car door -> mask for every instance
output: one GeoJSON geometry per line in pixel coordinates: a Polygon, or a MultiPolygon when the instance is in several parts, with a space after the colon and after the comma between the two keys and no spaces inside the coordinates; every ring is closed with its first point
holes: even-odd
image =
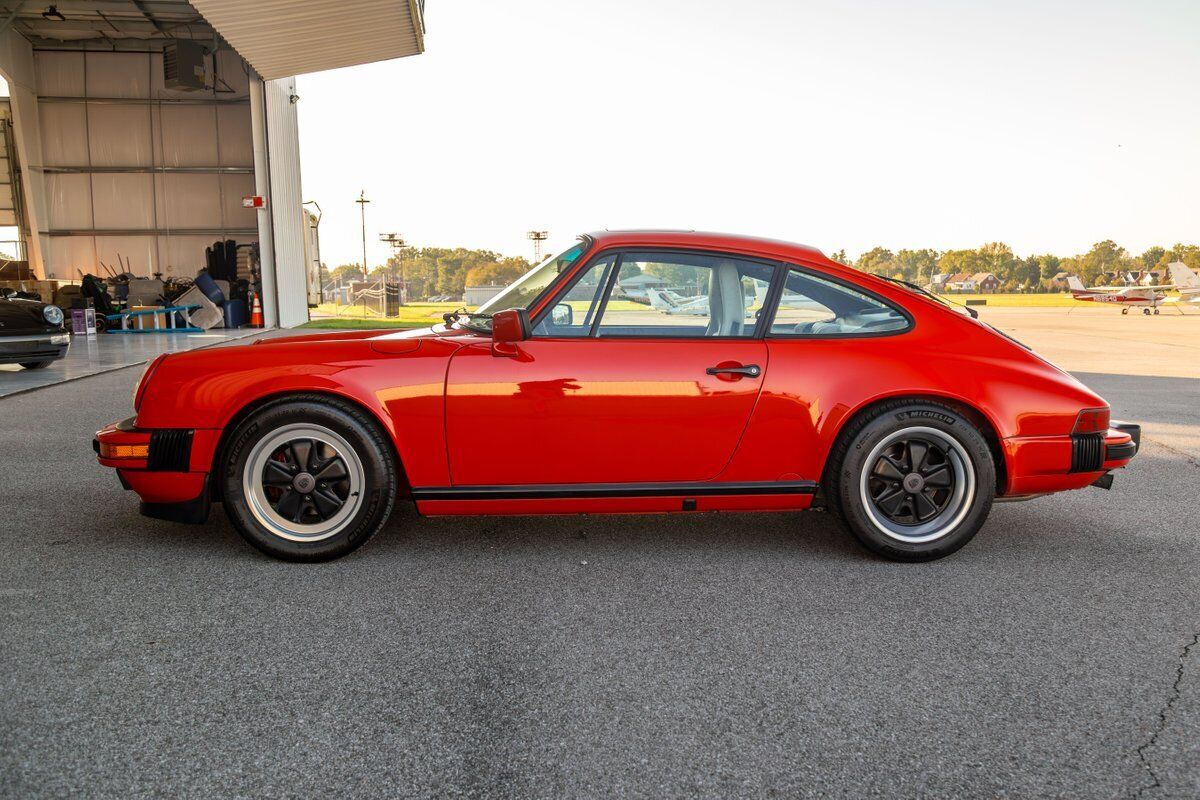
{"type": "Polygon", "coordinates": [[[594,484],[707,481],[717,477],[733,455],[753,409],[768,363],[756,311],[775,266],[719,254],[642,251],[602,254],[581,270],[542,319],[534,319],[531,337],[519,343],[511,355],[494,355],[488,343],[461,349],[450,362],[446,386],[446,429],[452,480],[459,486],[594,484]]]}

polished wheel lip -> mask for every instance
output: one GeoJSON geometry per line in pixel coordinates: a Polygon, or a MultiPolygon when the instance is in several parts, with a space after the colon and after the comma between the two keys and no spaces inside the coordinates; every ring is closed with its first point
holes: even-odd
{"type": "Polygon", "coordinates": [[[976,483],[973,463],[965,448],[956,438],[938,429],[924,426],[912,426],[889,434],[871,450],[866,459],[860,477],[860,498],[865,512],[876,529],[891,539],[908,544],[918,544],[930,542],[948,535],[956,529],[969,512],[975,497],[976,483]],[[944,451],[953,474],[951,495],[932,518],[918,524],[903,524],[890,519],[877,505],[869,486],[875,465],[890,447],[904,440],[922,441],[936,446],[944,451]]]}
{"type": "Polygon", "coordinates": [[[352,520],[363,503],[364,471],[362,462],[352,446],[345,438],[328,428],[314,423],[295,423],[275,429],[255,443],[246,459],[242,477],[242,486],[247,508],[252,516],[271,534],[294,542],[312,542],[324,540],[339,534],[352,520]],[[318,442],[332,449],[345,465],[349,487],[341,508],[328,518],[316,523],[295,522],[282,515],[276,510],[267,494],[264,473],[275,452],[289,443],[306,441],[318,442]]]}

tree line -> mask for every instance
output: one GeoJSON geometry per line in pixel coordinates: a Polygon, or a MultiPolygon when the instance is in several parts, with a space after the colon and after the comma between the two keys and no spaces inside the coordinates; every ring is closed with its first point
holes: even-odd
{"type": "Polygon", "coordinates": [[[1095,244],[1086,253],[1065,257],[1049,254],[1018,257],[1008,245],[1002,242],[987,243],[976,249],[938,251],[931,249],[902,249],[895,252],[883,247],[875,247],[853,260],[847,258],[844,250],[832,253],[833,260],[871,273],[885,275],[924,285],[931,283],[934,275],[992,273],[999,280],[1001,291],[1054,291],[1062,288],[1052,283],[1058,273],[1077,275],[1087,286],[1120,283],[1120,277],[1124,272],[1156,270],[1163,274],[1162,281],[1168,282],[1165,272],[1167,264],[1179,261],[1200,272],[1200,245],[1176,244],[1169,248],[1154,246],[1139,255],[1133,255],[1110,239],[1095,244]]]}
{"type": "MultiPolygon", "coordinates": [[[[1139,255],[1133,255],[1110,239],[1097,243],[1086,253],[1064,257],[1048,254],[1019,257],[1004,242],[992,242],[975,249],[956,250],[872,248],[852,261],[842,249],[830,255],[833,260],[868,272],[885,275],[926,286],[934,275],[992,273],[999,279],[1001,291],[1057,291],[1062,289],[1051,282],[1058,273],[1076,274],[1087,286],[1119,282],[1119,274],[1129,271],[1158,270],[1163,273],[1167,264],[1179,260],[1200,273],[1200,245],[1153,246],[1139,255]]],[[[418,299],[444,295],[460,298],[466,286],[509,285],[534,265],[523,257],[508,257],[489,250],[426,247],[407,249],[369,272],[374,279],[384,275],[407,281],[409,298],[418,299]]],[[[323,283],[364,279],[360,264],[345,264],[323,272],[323,283]]]]}
{"type": "MultiPolygon", "coordinates": [[[[371,270],[372,279],[384,276],[406,281],[409,298],[416,299],[445,295],[461,298],[466,286],[508,285],[532,268],[533,264],[522,257],[506,257],[492,251],[461,248],[408,248],[399,255],[390,257],[386,263],[371,270]]],[[[325,281],[343,282],[364,279],[360,263],[340,265],[330,271],[325,281]]]]}

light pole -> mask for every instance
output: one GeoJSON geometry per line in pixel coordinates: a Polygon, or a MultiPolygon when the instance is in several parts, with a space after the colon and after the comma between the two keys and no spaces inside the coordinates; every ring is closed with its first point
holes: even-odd
{"type": "MultiPolygon", "coordinates": [[[[381,234],[378,239],[392,247],[393,255],[399,262],[402,250],[407,246],[405,240],[398,234],[394,232],[381,234]]],[[[401,274],[399,304],[405,305],[406,283],[406,276],[404,275],[402,261],[401,264],[401,274]]],[[[396,276],[393,271],[393,278],[396,276]]]]}
{"type": "Polygon", "coordinates": [[[535,231],[528,231],[525,237],[533,242],[534,250],[534,260],[535,264],[541,262],[541,252],[542,242],[548,238],[548,231],[535,231]]]}

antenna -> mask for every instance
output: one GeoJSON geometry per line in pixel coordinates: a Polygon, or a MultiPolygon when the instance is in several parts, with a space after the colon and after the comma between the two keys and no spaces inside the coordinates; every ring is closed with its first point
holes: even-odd
{"type": "Polygon", "coordinates": [[[533,242],[534,250],[534,263],[540,263],[542,259],[542,242],[548,239],[549,231],[539,231],[533,230],[526,233],[526,238],[533,242]]]}

